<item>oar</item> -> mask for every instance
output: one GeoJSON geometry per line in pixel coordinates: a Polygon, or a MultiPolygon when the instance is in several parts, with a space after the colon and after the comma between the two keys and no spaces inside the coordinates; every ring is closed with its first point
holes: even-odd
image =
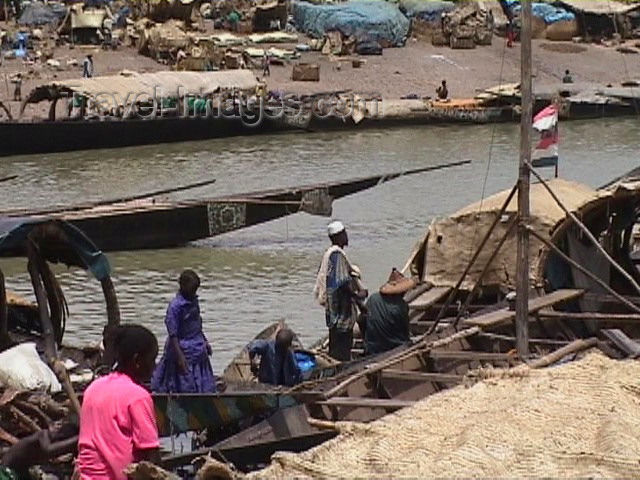
{"type": "Polygon", "coordinates": [[[12,176],[3,177],[5,178],[0,178],[0,183],[2,183],[13,180],[19,177],[17,176],[19,175],[10,175],[12,176]]]}
{"type": "Polygon", "coordinates": [[[67,206],[69,207],[60,206],[45,210],[35,211],[22,211],[2,212],[5,214],[18,214],[22,212],[32,215],[42,215],[83,210],[103,206],[134,201],[153,197],[202,187],[210,185],[216,182],[216,178],[182,186],[170,188],[124,197],[106,200],[79,205],[67,206]]]}

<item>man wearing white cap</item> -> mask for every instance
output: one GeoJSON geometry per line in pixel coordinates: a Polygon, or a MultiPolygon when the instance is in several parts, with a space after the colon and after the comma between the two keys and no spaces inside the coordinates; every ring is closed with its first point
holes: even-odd
{"type": "Polygon", "coordinates": [[[334,221],[328,227],[328,235],[332,244],[323,257],[318,274],[314,291],[315,297],[319,304],[325,308],[326,324],[329,330],[329,355],[338,361],[349,361],[351,357],[351,349],[353,342],[353,328],[357,319],[359,306],[361,311],[365,312],[364,301],[367,296],[366,290],[358,288],[358,284],[354,279],[359,276],[357,269],[351,265],[344,251],[349,241],[345,227],[340,221],[334,221]]]}

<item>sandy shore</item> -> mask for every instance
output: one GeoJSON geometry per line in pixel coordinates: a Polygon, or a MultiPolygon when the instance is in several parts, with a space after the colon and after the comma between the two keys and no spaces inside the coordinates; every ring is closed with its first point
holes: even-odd
{"type": "MultiPolygon", "coordinates": [[[[433,96],[441,80],[447,79],[451,97],[472,97],[478,90],[502,83],[518,82],[520,75],[519,48],[506,48],[504,39],[494,36],[493,44],[471,50],[453,50],[447,47],[435,47],[427,42],[411,39],[404,48],[385,49],[383,55],[364,57],[366,63],[356,70],[350,62],[332,59],[317,52],[305,52],[299,61],[320,64],[320,82],[295,82],[291,80],[292,65],[272,66],[271,75],[267,80],[269,89],[305,94],[341,90],[351,90],[361,93],[376,93],[385,98],[398,98],[405,95],[433,96]]],[[[534,67],[535,81],[539,84],[559,82],[567,68],[571,71],[576,82],[593,82],[617,84],[627,79],[640,79],[640,55],[618,53],[613,47],[542,41],[534,41],[534,67]]],[[[124,69],[146,72],[164,70],[168,67],[140,54],[133,48],[123,47],[116,51],[105,51],[95,48],[62,46],[55,49],[54,58],[60,61],[64,69],[58,72],[41,65],[29,66],[20,60],[5,60],[0,68],[0,100],[9,105],[15,116],[19,110],[19,103],[11,101],[14,89],[6,77],[18,71],[28,74],[21,90],[25,96],[35,85],[55,79],[67,79],[81,76],[81,64],[85,54],[92,51],[97,75],[113,75],[124,69]],[[74,58],[79,65],[66,67],[66,62],[74,58]]],[[[47,112],[39,109],[29,109],[29,116],[44,116],[47,112]]],[[[293,48],[293,45],[279,45],[280,48],[293,48]]],[[[261,76],[261,71],[255,73],[261,76]]]]}

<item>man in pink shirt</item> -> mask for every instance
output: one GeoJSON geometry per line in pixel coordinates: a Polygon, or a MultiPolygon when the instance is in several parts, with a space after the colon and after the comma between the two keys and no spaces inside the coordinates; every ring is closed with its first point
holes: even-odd
{"type": "Polygon", "coordinates": [[[115,337],[115,344],[117,348],[117,364],[114,372],[93,382],[84,393],[81,415],[79,443],[78,468],[81,480],[127,480],[123,470],[132,463],[144,460],[160,464],[159,440],[153,403],[150,393],[141,385],[149,381],[153,372],[158,351],[157,339],[148,329],[137,325],[125,325],[120,327],[115,337]]]}

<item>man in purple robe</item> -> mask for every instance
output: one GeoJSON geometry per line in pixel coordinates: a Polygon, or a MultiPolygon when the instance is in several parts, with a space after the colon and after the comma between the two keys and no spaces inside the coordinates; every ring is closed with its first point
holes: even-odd
{"type": "Polygon", "coordinates": [[[200,280],[197,274],[191,270],[185,270],[181,275],[179,281],[180,289],[168,306],[165,322],[168,334],[163,355],[153,375],[151,385],[153,392],[164,393],[212,393],[216,391],[216,380],[209,359],[212,351],[203,331],[197,292],[200,285],[200,280]]]}

